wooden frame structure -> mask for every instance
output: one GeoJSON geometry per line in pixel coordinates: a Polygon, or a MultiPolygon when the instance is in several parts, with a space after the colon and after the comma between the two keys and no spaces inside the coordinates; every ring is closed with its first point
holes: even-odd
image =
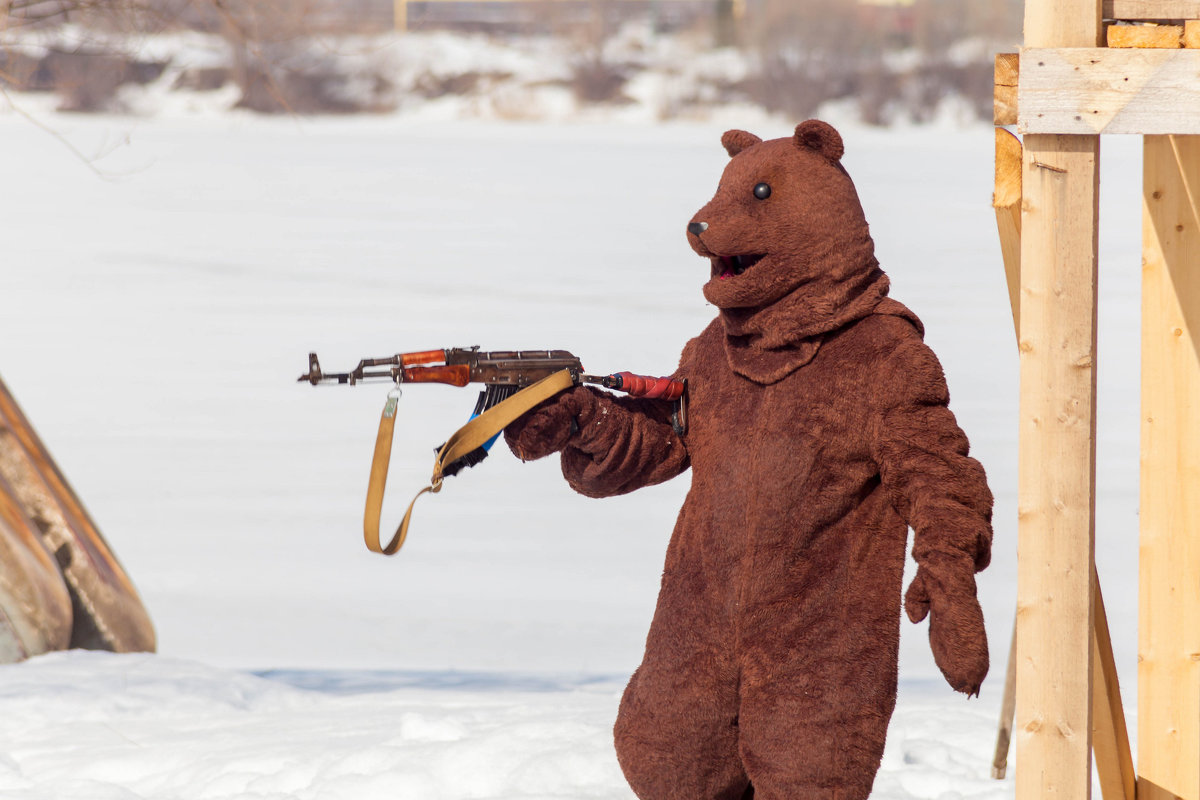
{"type": "Polygon", "coordinates": [[[1021,364],[1018,603],[1015,635],[1017,800],[1090,798],[1093,750],[1105,800],[1200,800],[1200,48],[1200,0],[1026,0],[1024,50],[996,58],[996,123],[1016,126],[1024,142],[997,128],[996,212],[1018,336],[1021,364]],[[1100,134],[1143,134],[1142,394],[1139,589],[1138,760],[1134,771],[1094,558],[1098,197],[1100,134]]]}

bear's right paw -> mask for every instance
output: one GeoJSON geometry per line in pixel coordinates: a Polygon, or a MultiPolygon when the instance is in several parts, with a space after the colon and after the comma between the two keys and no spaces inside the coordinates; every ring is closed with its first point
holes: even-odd
{"type": "Polygon", "coordinates": [[[595,402],[586,388],[578,387],[551,398],[527,412],[505,428],[504,433],[505,440],[513,454],[523,461],[537,460],[564,449],[579,428],[578,417],[595,402]]]}

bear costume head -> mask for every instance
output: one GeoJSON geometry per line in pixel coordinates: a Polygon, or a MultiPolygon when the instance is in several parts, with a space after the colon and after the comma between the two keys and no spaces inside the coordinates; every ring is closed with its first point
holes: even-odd
{"type": "Polygon", "coordinates": [[[719,309],[726,331],[726,351],[734,371],[762,385],[776,382],[813,358],[823,335],[871,313],[888,292],[888,280],[879,266],[861,204],[851,179],[840,162],[844,149],[839,133],[825,122],[810,120],[799,124],[791,137],[763,141],[752,133],[735,129],[725,133],[721,142],[731,157],[712,200],[697,212],[686,228],[690,246],[711,262],[711,274],[703,289],[706,299],[719,309]]]}

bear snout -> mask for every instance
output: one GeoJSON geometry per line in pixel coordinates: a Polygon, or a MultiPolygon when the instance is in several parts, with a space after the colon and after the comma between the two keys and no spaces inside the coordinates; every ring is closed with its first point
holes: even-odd
{"type": "Polygon", "coordinates": [[[697,222],[693,221],[688,224],[687,229],[690,234],[697,236],[707,230],[708,226],[708,222],[697,222]]]}

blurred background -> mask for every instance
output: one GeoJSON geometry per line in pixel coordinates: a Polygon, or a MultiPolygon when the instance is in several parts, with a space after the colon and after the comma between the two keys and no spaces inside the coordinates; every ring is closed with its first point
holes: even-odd
{"type": "Polygon", "coordinates": [[[1012,49],[1020,40],[1022,4],[1019,0],[554,0],[0,0],[0,85],[7,93],[36,94],[63,111],[147,113],[239,108],[264,113],[382,113],[425,109],[439,116],[540,120],[598,112],[659,120],[704,119],[719,109],[751,107],[801,120],[834,103],[867,125],[928,122],[942,114],[960,121],[991,120],[993,53],[1012,49]]]}

